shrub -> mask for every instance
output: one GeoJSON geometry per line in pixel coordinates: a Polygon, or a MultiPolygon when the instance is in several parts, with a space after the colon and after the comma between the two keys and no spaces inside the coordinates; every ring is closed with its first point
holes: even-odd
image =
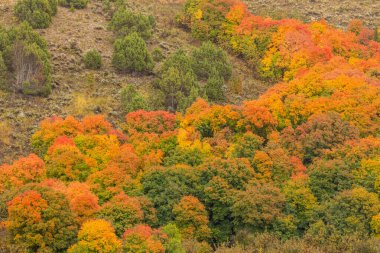
{"type": "Polygon", "coordinates": [[[137,32],[142,38],[147,39],[151,37],[153,28],[155,25],[155,20],[153,16],[147,16],[140,13],[134,13],[122,7],[114,13],[109,26],[111,30],[117,33],[118,35],[123,36],[127,35],[133,32],[137,32]]]}
{"type": "Polygon", "coordinates": [[[192,68],[192,64],[191,60],[184,51],[180,50],[165,61],[161,70],[161,78],[158,82],[158,87],[165,95],[165,105],[172,110],[179,110],[183,111],[193,103],[199,95],[199,86],[192,68]]]}
{"type": "Polygon", "coordinates": [[[114,44],[114,53],[112,59],[112,63],[115,68],[120,71],[133,72],[141,72],[148,71],[152,70],[153,66],[153,62],[150,54],[147,49],[145,41],[135,32],[134,32],[124,38],[116,40],[114,44]]]}
{"type": "Polygon", "coordinates": [[[212,100],[213,101],[217,101],[224,100],[225,96],[223,90],[224,81],[223,77],[220,76],[216,74],[214,74],[210,76],[205,86],[205,91],[208,99],[212,100]]]}
{"type": "Polygon", "coordinates": [[[46,28],[51,24],[52,16],[56,14],[57,10],[57,0],[19,0],[15,6],[14,10],[17,17],[20,21],[26,21],[34,28],[46,28]]]}
{"type": "Polygon", "coordinates": [[[87,5],[89,1],[90,0],[60,0],[60,5],[65,7],[69,7],[79,9],[85,8],[87,5]]]}
{"type": "Polygon", "coordinates": [[[90,51],[86,52],[83,59],[86,68],[96,70],[96,69],[100,69],[102,66],[102,58],[99,52],[95,49],[91,49],[90,51]]]}
{"type": "Polygon", "coordinates": [[[210,42],[204,42],[202,46],[194,50],[192,54],[192,59],[193,69],[198,78],[202,80],[206,80],[212,76],[212,75],[216,75],[224,78],[226,81],[230,79],[232,74],[232,68],[231,64],[228,59],[227,54],[220,48],[216,46],[210,42]]]}
{"type": "Polygon", "coordinates": [[[8,30],[0,29],[0,52],[2,55],[3,60],[0,67],[0,75],[2,78],[4,83],[9,83],[3,88],[31,95],[48,95],[51,90],[51,72],[50,57],[46,42],[38,33],[33,31],[32,27],[28,23],[24,23],[19,26],[8,30]]]}
{"type": "Polygon", "coordinates": [[[128,85],[122,89],[121,92],[121,100],[122,106],[125,112],[130,113],[128,112],[136,111],[142,109],[147,109],[146,101],[144,99],[138,92],[133,85],[128,85]]]}

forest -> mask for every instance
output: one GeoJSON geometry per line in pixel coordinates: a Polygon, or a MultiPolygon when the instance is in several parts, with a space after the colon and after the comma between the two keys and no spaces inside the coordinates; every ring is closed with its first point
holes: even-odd
{"type": "MultiPolygon", "coordinates": [[[[118,75],[151,80],[147,87],[130,84],[123,85],[119,92],[119,120],[114,120],[97,107],[91,112],[52,114],[39,122],[28,140],[27,154],[17,154],[17,158],[0,164],[0,252],[13,253],[212,253],[274,252],[297,253],[336,253],[341,252],[380,253],[380,30],[377,26],[367,27],[362,20],[352,19],[346,29],[338,28],[324,20],[309,22],[284,17],[280,19],[254,15],[242,0],[187,0],[180,4],[180,10],[169,19],[181,31],[190,35],[194,44],[188,48],[179,48],[168,53],[151,46],[160,21],[153,13],[139,12],[122,0],[92,0],[100,3],[104,12],[108,14],[107,31],[113,36],[111,53],[105,57],[101,50],[92,48],[81,55],[82,68],[93,74],[109,67],[118,75]],[[235,74],[242,61],[252,77],[269,87],[256,98],[235,102],[230,91],[247,92],[235,74]]],[[[0,25],[0,87],[3,93],[28,99],[50,99],[58,89],[54,79],[56,68],[44,30],[52,26],[59,12],[69,11],[74,15],[89,7],[91,0],[17,0],[12,11],[16,21],[14,25],[0,25]]]]}

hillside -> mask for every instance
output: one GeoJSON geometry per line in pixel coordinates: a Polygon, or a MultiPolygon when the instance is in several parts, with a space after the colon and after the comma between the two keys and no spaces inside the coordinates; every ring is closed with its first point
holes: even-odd
{"type": "Polygon", "coordinates": [[[380,30],[377,26],[377,2],[362,0],[348,5],[346,1],[323,1],[163,0],[9,0],[0,2],[0,252],[9,253],[271,253],[380,253],[380,30]]]}
{"type": "MultiPolygon", "coordinates": [[[[0,118],[2,131],[0,145],[0,162],[9,162],[20,156],[30,153],[29,141],[39,122],[43,119],[54,115],[61,116],[71,115],[78,116],[83,116],[90,113],[101,113],[107,116],[111,122],[120,122],[125,115],[120,109],[120,89],[127,84],[134,84],[144,93],[149,93],[154,76],[132,75],[120,74],[114,71],[111,65],[112,45],[115,38],[112,32],[107,29],[110,17],[104,9],[103,0],[96,0],[89,3],[87,8],[73,12],[66,8],[60,7],[49,28],[40,30],[39,33],[46,39],[52,58],[54,86],[52,94],[47,98],[25,96],[18,94],[1,93],[0,100],[2,104],[0,118]],[[103,54],[104,66],[100,71],[89,71],[84,68],[82,57],[84,53],[93,48],[97,49],[103,54]]],[[[160,48],[166,56],[180,48],[188,50],[200,43],[175,24],[174,17],[182,8],[182,4],[175,1],[159,1],[139,0],[129,4],[131,9],[154,15],[157,23],[153,37],[148,42],[149,50],[160,48]]],[[[252,71],[239,59],[230,54],[235,73],[242,82],[243,89],[237,94],[229,94],[229,102],[239,103],[244,99],[255,98],[265,90],[269,85],[253,78],[252,71]]],[[[14,1],[9,1],[1,4],[0,8],[2,25],[10,26],[16,24],[16,20],[13,14],[14,1]]]]}
{"type": "Polygon", "coordinates": [[[371,27],[380,25],[379,11],[380,5],[379,1],[373,0],[359,0],[355,1],[345,0],[340,1],[332,0],[334,1],[326,0],[273,0],[245,0],[244,2],[249,6],[250,10],[257,15],[270,16],[278,18],[291,17],[301,19],[307,22],[316,21],[322,19],[326,19],[331,24],[333,24],[339,27],[346,28],[350,20],[355,19],[362,19],[367,25],[371,27]]]}

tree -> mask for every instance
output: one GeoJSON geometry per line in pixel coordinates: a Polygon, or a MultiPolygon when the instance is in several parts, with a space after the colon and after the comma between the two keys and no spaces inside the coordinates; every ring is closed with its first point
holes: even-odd
{"type": "Polygon", "coordinates": [[[154,206],[157,210],[157,215],[159,224],[165,224],[174,218],[172,211],[174,205],[178,203],[181,199],[183,197],[187,195],[196,195],[200,190],[200,186],[198,180],[199,175],[197,171],[190,167],[182,166],[175,166],[177,167],[161,168],[155,168],[145,173],[144,174],[141,180],[144,194],[153,202],[154,206]]]}
{"type": "Polygon", "coordinates": [[[212,101],[223,101],[225,97],[224,96],[223,85],[224,87],[224,79],[220,76],[217,75],[214,70],[210,76],[207,81],[205,87],[205,92],[207,96],[207,98],[211,100],[212,101]]]}
{"type": "Polygon", "coordinates": [[[112,63],[115,68],[120,71],[129,72],[142,72],[151,71],[153,67],[153,61],[150,54],[147,49],[145,41],[140,37],[138,33],[134,32],[122,38],[116,40],[114,44],[114,52],[112,58],[112,63]]]}
{"type": "Polygon", "coordinates": [[[90,0],[60,0],[59,4],[65,7],[69,7],[72,8],[81,9],[86,7],[89,1],[90,0]]]}
{"type": "Polygon", "coordinates": [[[86,222],[82,225],[80,230],[78,234],[78,242],[69,248],[68,253],[91,253],[89,252],[98,253],[116,253],[120,252],[122,245],[121,241],[116,237],[114,229],[110,223],[104,220],[99,219],[97,220],[91,220],[86,222]]]}
{"type": "Polygon", "coordinates": [[[177,226],[173,223],[170,223],[161,228],[162,232],[166,234],[168,238],[165,242],[164,244],[165,250],[165,252],[170,253],[185,253],[185,250],[182,245],[182,237],[180,231],[177,226]]]}
{"type": "Polygon", "coordinates": [[[268,108],[261,106],[255,101],[250,101],[243,104],[242,112],[247,125],[247,129],[251,130],[253,133],[263,137],[266,137],[268,133],[272,131],[278,124],[276,120],[268,109],[268,108]]]}
{"type": "Polygon", "coordinates": [[[310,188],[314,195],[320,200],[326,200],[333,197],[339,192],[345,190],[350,190],[353,184],[353,176],[350,170],[345,162],[341,160],[327,160],[319,159],[314,162],[308,169],[308,174],[310,178],[310,188]]]}
{"type": "Polygon", "coordinates": [[[7,84],[5,88],[14,92],[21,92],[30,95],[40,95],[47,96],[51,91],[51,72],[50,57],[46,41],[36,32],[32,28],[27,22],[25,22],[18,26],[7,30],[3,30],[3,33],[7,33],[6,37],[2,41],[1,46],[2,56],[8,73],[2,76],[8,77],[7,84]]]}
{"type": "Polygon", "coordinates": [[[125,130],[131,135],[134,131],[153,134],[153,133],[161,135],[165,135],[174,131],[176,127],[177,122],[175,114],[165,111],[151,111],[137,110],[139,111],[132,112],[128,114],[125,119],[126,121],[126,126],[125,130]]]}
{"type": "Polygon", "coordinates": [[[234,195],[234,191],[232,187],[228,183],[226,180],[218,176],[214,176],[204,187],[204,202],[207,210],[209,214],[210,222],[210,227],[212,231],[213,240],[217,242],[223,242],[228,241],[233,233],[234,226],[231,222],[232,218],[231,208],[233,203],[234,195]]]}
{"type": "Polygon", "coordinates": [[[199,166],[200,175],[203,182],[209,182],[215,175],[225,180],[232,189],[244,190],[249,181],[255,177],[255,172],[250,164],[248,159],[242,158],[235,158],[227,159],[215,158],[199,166]]]}
{"type": "Polygon", "coordinates": [[[202,80],[206,80],[211,77],[211,74],[221,77],[226,81],[230,79],[232,72],[232,67],[230,63],[226,53],[220,48],[219,48],[210,42],[205,42],[200,47],[195,49],[192,53],[192,64],[194,71],[198,78],[202,80]]]}
{"type": "Polygon", "coordinates": [[[8,214],[7,227],[10,234],[10,240],[11,244],[19,245],[23,245],[31,252],[64,252],[74,242],[77,229],[77,224],[74,219],[74,217],[70,210],[68,202],[63,194],[51,190],[47,188],[39,187],[32,187],[32,189],[21,192],[8,203],[8,214]]]}
{"type": "Polygon", "coordinates": [[[120,7],[113,15],[109,25],[110,29],[117,33],[120,36],[125,36],[131,33],[136,32],[145,40],[150,38],[152,34],[152,31],[155,25],[155,20],[153,16],[147,16],[140,13],[135,13],[129,10],[124,7],[120,7]]]}
{"type": "Polygon", "coordinates": [[[285,129],[282,134],[282,139],[285,147],[292,151],[294,155],[300,156],[305,163],[310,163],[313,158],[319,156],[324,150],[333,148],[335,146],[342,144],[346,141],[352,139],[357,139],[359,136],[359,132],[357,128],[353,126],[348,122],[344,121],[338,113],[333,112],[329,112],[324,114],[316,115],[312,117],[305,123],[299,126],[294,130],[291,128],[285,129]]]}
{"type": "Polygon", "coordinates": [[[310,189],[308,183],[308,177],[298,178],[288,181],[284,188],[284,193],[286,202],[285,207],[285,213],[294,217],[294,222],[298,228],[301,232],[307,229],[313,219],[318,205],[317,200],[310,189]]]}
{"type": "Polygon", "coordinates": [[[74,182],[70,183],[65,191],[66,198],[68,199],[70,208],[71,210],[77,217],[78,222],[81,223],[93,217],[100,208],[98,204],[98,197],[90,191],[89,186],[84,183],[74,182]]]}
{"type": "Polygon", "coordinates": [[[20,21],[26,21],[34,28],[48,28],[52,20],[52,16],[56,15],[57,9],[57,0],[19,0],[15,6],[15,14],[20,21]]]}
{"type": "Polygon", "coordinates": [[[175,222],[178,227],[183,235],[188,238],[194,238],[200,241],[207,240],[211,235],[211,231],[208,225],[209,221],[207,212],[204,206],[196,197],[192,196],[184,196],[180,201],[180,202],[173,207],[173,213],[175,217],[175,222]]]}
{"type": "Polygon", "coordinates": [[[155,230],[148,226],[139,224],[134,227],[126,230],[123,236],[123,253],[136,253],[143,252],[158,253],[162,253],[166,252],[164,247],[161,241],[165,239],[166,235],[162,234],[160,230],[155,230]]]}
{"type": "Polygon", "coordinates": [[[379,236],[380,238],[380,214],[378,214],[372,217],[370,225],[371,225],[371,229],[373,233],[374,236],[378,238],[379,236]]]}
{"type": "Polygon", "coordinates": [[[97,217],[104,219],[112,223],[115,228],[117,236],[121,236],[125,229],[132,227],[136,224],[140,223],[144,219],[144,214],[139,203],[138,199],[129,196],[123,193],[120,193],[112,198],[110,201],[104,204],[99,212],[98,211],[97,217]]]}
{"type": "Polygon", "coordinates": [[[85,156],[77,147],[71,139],[71,143],[59,144],[60,139],[56,139],[56,142],[50,147],[48,151],[45,159],[47,168],[47,176],[51,178],[56,178],[60,179],[64,181],[85,181],[92,171],[95,166],[96,168],[96,161],[85,156]]]}
{"type": "Polygon", "coordinates": [[[338,193],[335,197],[325,204],[324,209],[326,222],[334,226],[340,234],[345,235],[356,233],[362,236],[368,235],[370,231],[370,225],[372,217],[376,215],[380,212],[380,203],[376,194],[367,192],[364,188],[355,188],[338,193]]]}
{"type": "Polygon", "coordinates": [[[245,133],[240,137],[237,140],[234,146],[233,151],[233,155],[234,157],[251,159],[254,157],[255,153],[261,149],[263,145],[264,139],[259,136],[256,135],[249,131],[245,133]]]}
{"type": "Polygon", "coordinates": [[[285,200],[284,196],[277,187],[276,187],[271,183],[253,183],[246,187],[248,188],[244,191],[240,191],[236,194],[232,208],[232,215],[235,226],[242,228],[247,228],[253,231],[264,231],[269,228],[271,228],[272,222],[274,222],[276,218],[280,216],[285,204],[285,200]]]}
{"type": "Polygon", "coordinates": [[[31,183],[37,183],[41,181],[46,178],[46,169],[45,164],[42,159],[37,156],[31,153],[29,156],[21,158],[10,165],[5,164],[0,166],[0,194],[7,190],[11,189],[16,187],[17,188],[26,184],[31,183]]]}
{"type": "Polygon", "coordinates": [[[121,168],[117,166],[108,166],[108,167],[100,171],[91,174],[88,178],[86,182],[90,187],[93,192],[97,195],[101,204],[105,203],[114,197],[114,196],[124,192],[128,194],[133,194],[139,191],[140,186],[137,180],[132,179],[130,175],[128,175],[126,171],[121,168]]]}
{"type": "Polygon", "coordinates": [[[196,76],[192,68],[192,61],[183,50],[179,50],[165,61],[160,71],[160,79],[157,83],[159,89],[165,94],[166,98],[165,104],[169,109],[174,110],[178,109],[183,111],[192,104],[199,95],[199,87],[196,76]]]}

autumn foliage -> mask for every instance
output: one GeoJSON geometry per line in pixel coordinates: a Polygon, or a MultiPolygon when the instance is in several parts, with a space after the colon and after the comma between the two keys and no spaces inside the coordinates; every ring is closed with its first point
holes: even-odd
{"type": "Polygon", "coordinates": [[[294,19],[275,20],[252,15],[240,0],[189,0],[178,21],[187,26],[197,38],[210,39],[245,59],[258,76],[275,84],[257,99],[237,105],[210,103],[204,99],[198,99],[182,113],[140,110],[128,113],[120,124],[111,124],[104,116],[94,115],[81,119],[53,117],[43,120],[31,139],[34,154],[0,166],[0,232],[4,232],[8,248],[20,247],[23,252],[177,252],[211,252],[212,246],[236,244],[244,247],[251,244],[255,251],[265,250],[265,242],[276,243],[305,243],[321,252],[367,252],[373,241],[377,248],[380,235],[380,78],[380,44],[373,40],[373,35],[359,20],[352,21],[346,31],[335,28],[322,21],[306,24],[294,19]]]}

